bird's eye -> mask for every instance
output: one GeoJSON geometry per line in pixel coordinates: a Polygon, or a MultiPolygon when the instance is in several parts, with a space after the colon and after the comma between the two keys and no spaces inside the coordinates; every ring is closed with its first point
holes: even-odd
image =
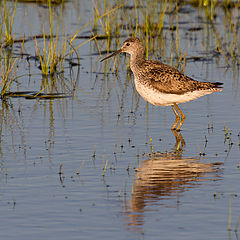
{"type": "Polygon", "coordinates": [[[130,43],[126,43],[126,46],[130,46],[130,43]]]}

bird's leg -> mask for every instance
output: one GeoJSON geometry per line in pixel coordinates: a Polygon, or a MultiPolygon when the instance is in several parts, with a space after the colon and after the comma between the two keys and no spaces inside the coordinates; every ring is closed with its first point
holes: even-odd
{"type": "Polygon", "coordinates": [[[175,146],[175,150],[179,151],[180,149],[181,151],[180,143],[182,146],[182,148],[185,147],[186,144],[184,139],[181,134],[180,131],[175,131],[177,130],[172,129],[172,131],[175,137],[176,141],[175,146]]]}
{"type": "Polygon", "coordinates": [[[177,125],[178,125],[179,121],[180,121],[180,117],[176,109],[175,108],[175,104],[173,105],[171,105],[176,117],[176,119],[172,127],[172,130],[175,130],[177,125]]]}
{"type": "Polygon", "coordinates": [[[175,108],[177,109],[181,116],[181,120],[177,128],[175,129],[178,131],[179,131],[181,127],[184,122],[186,117],[185,116],[177,104],[174,104],[175,108]]]}

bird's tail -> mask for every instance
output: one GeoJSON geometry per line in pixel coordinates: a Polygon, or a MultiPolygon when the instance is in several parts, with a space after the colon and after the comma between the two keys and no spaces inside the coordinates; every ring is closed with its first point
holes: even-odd
{"type": "Polygon", "coordinates": [[[222,91],[223,89],[223,85],[222,87],[223,83],[219,82],[214,82],[210,84],[213,85],[211,87],[215,89],[217,91],[222,91]]]}

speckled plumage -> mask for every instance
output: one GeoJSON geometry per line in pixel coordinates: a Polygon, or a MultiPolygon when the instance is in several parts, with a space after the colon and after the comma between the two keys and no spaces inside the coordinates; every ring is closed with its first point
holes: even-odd
{"type": "Polygon", "coordinates": [[[157,61],[148,60],[150,61],[137,62],[139,63],[134,67],[134,76],[142,82],[146,82],[158,90],[165,93],[172,94],[183,94],[190,91],[190,92],[198,90],[207,90],[220,91],[223,89],[219,88],[220,83],[201,82],[194,80],[180,72],[176,69],[157,61]]]}
{"type": "Polygon", "coordinates": [[[222,91],[221,83],[217,82],[213,83],[196,81],[180,72],[176,69],[159,61],[145,60],[143,46],[138,38],[133,37],[127,39],[123,44],[120,50],[105,58],[102,61],[107,59],[122,52],[125,52],[131,55],[130,63],[130,67],[134,75],[134,78],[136,89],[141,96],[147,101],[154,105],[161,106],[166,106],[171,105],[176,115],[176,120],[173,129],[179,130],[183,123],[185,116],[177,105],[177,104],[191,101],[204,95],[219,91],[222,91]],[[178,127],[176,127],[180,119],[181,114],[182,119],[178,127]],[[179,111],[180,115],[176,112],[179,111]]]}

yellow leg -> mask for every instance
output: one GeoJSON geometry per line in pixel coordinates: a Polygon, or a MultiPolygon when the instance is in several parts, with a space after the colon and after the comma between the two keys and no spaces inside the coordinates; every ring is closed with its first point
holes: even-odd
{"type": "Polygon", "coordinates": [[[176,150],[182,149],[180,147],[180,143],[182,146],[182,148],[185,147],[186,144],[184,139],[181,134],[180,131],[175,131],[177,130],[172,129],[172,131],[175,137],[176,141],[175,146],[176,150]]]}
{"type": "Polygon", "coordinates": [[[175,130],[177,125],[178,125],[179,121],[180,121],[180,117],[176,109],[175,110],[175,105],[171,105],[176,117],[176,119],[172,127],[172,130],[175,130]]]}
{"type": "Polygon", "coordinates": [[[177,128],[175,129],[178,131],[179,131],[181,127],[184,122],[186,117],[185,116],[177,104],[174,104],[175,108],[177,109],[181,116],[181,120],[177,128]]]}

